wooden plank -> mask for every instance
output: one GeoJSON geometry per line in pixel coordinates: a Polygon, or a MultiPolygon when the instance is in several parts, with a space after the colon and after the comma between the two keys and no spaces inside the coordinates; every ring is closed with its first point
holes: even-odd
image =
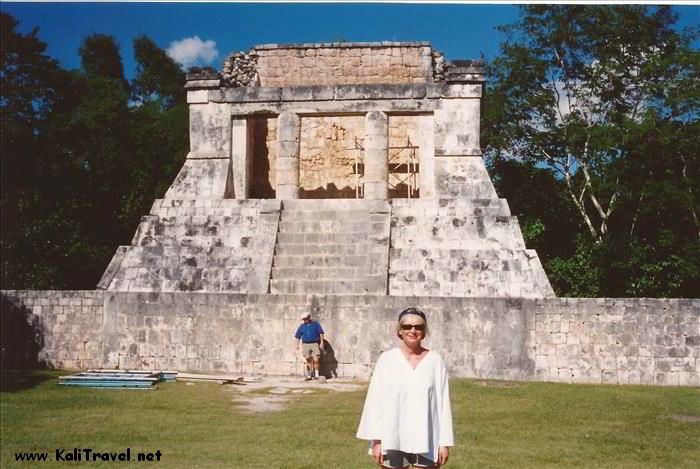
{"type": "Polygon", "coordinates": [[[243,376],[229,375],[201,374],[185,373],[177,372],[177,379],[188,379],[211,380],[238,381],[242,381],[245,379],[243,376]]]}

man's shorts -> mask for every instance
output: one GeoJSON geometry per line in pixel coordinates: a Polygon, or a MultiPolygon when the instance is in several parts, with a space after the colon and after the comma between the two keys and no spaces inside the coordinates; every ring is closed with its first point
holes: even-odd
{"type": "Polygon", "coordinates": [[[382,466],[385,468],[395,469],[404,468],[410,465],[418,468],[425,467],[435,467],[437,464],[433,461],[419,454],[408,453],[396,450],[387,450],[382,466]]]}
{"type": "Polygon", "coordinates": [[[306,359],[312,357],[317,360],[319,359],[321,355],[320,348],[318,343],[302,343],[301,348],[302,356],[306,359]]]}

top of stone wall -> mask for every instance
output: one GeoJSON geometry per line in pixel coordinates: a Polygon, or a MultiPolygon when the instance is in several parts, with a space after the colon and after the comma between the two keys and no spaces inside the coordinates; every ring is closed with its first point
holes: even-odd
{"type": "Polygon", "coordinates": [[[432,48],[431,43],[426,41],[408,42],[380,41],[382,42],[341,42],[319,43],[305,43],[283,44],[270,44],[256,45],[253,49],[258,51],[278,49],[304,49],[327,48],[374,48],[397,47],[417,47],[428,47],[432,48]]]}
{"type": "Polygon", "coordinates": [[[257,45],[246,52],[233,52],[225,58],[221,72],[204,69],[191,70],[188,74],[186,88],[190,90],[197,89],[253,87],[333,86],[338,85],[414,84],[441,83],[450,84],[483,82],[483,68],[481,62],[457,60],[451,63],[427,41],[402,42],[388,41],[370,42],[346,42],[267,44],[257,45]]]}

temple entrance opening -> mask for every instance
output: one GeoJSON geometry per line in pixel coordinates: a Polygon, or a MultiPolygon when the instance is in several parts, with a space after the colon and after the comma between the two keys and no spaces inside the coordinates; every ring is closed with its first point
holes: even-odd
{"type": "MultiPolygon", "coordinates": [[[[345,198],[364,199],[366,126],[364,114],[346,114],[342,115],[315,115],[301,116],[299,138],[299,199],[332,199],[345,198]]],[[[400,114],[388,116],[388,127],[386,137],[386,154],[388,198],[420,198],[421,138],[421,115],[400,114]]],[[[256,199],[272,199],[276,198],[277,129],[278,121],[275,115],[248,117],[247,122],[249,147],[247,152],[250,163],[248,197],[256,199]]]]}
{"type": "Polygon", "coordinates": [[[251,117],[247,120],[252,147],[249,151],[249,156],[252,160],[250,176],[250,190],[249,197],[255,199],[274,199],[276,195],[276,158],[277,122],[277,117],[273,115],[251,117]]]}

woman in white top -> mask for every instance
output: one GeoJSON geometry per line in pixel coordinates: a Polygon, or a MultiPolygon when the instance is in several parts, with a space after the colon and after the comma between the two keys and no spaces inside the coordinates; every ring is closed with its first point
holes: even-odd
{"type": "Polygon", "coordinates": [[[440,467],[448,461],[449,447],[454,445],[447,369],[442,358],[437,352],[426,349],[420,344],[428,333],[425,313],[415,308],[408,308],[399,314],[397,335],[402,342],[399,346],[382,353],[375,365],[356,438],[370,440],[370,452],[376,463],[385,468],[406,468],[410,465],[422,468],[440,467]]]}

